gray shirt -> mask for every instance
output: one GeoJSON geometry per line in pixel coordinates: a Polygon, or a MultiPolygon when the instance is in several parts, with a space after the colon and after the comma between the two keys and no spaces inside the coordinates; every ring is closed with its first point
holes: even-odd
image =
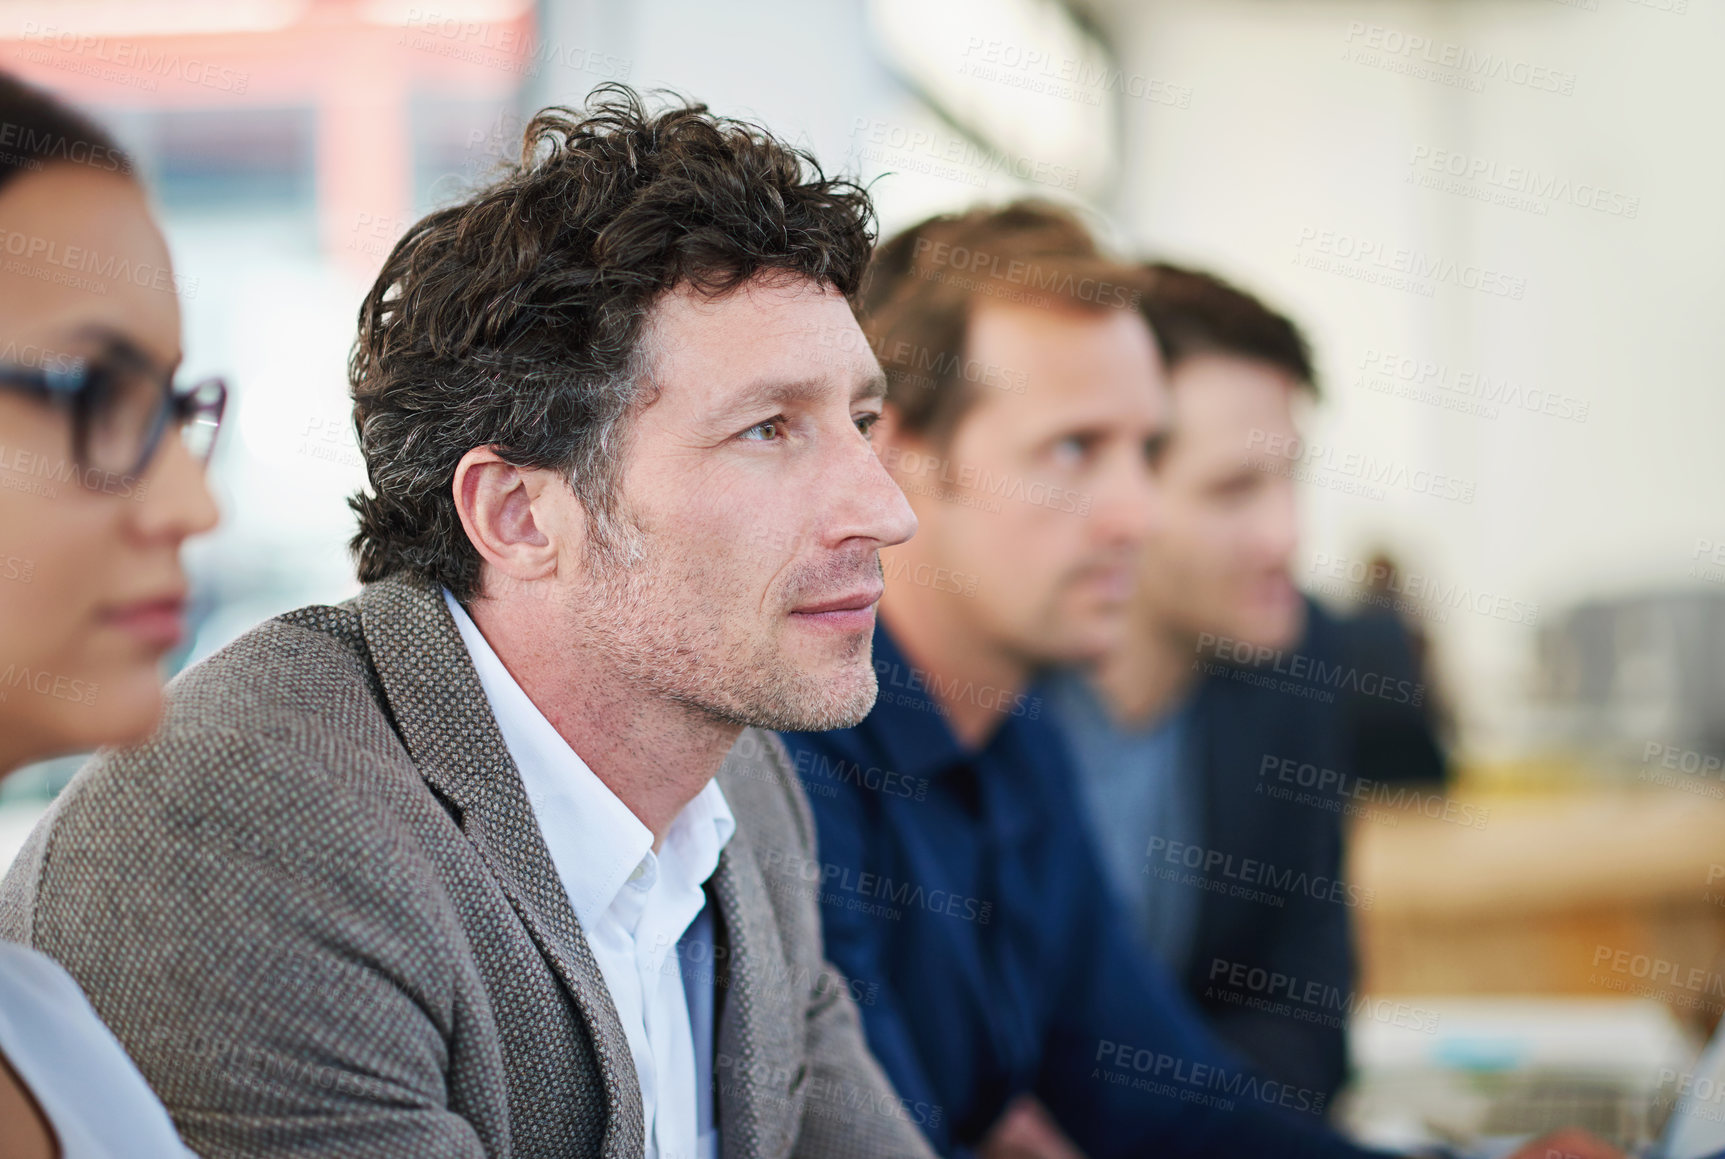
{"type": "Polygon", "coordinates": [[[62,1159],[195,1159],[180,1141],[168,1115],[111,1032],[104,1025],[75,981],[51,958],[23,946],[0,942],[0,1051],[28,1089],[58,1137],[62,1159]]]}
{"type": "Polygon", "coordinates": [[[1105,872],[1124,904],[1133,929],[1143,946],[1179,975],[1185,972],[1201,896],[1191,885],[1152,874],[1146,850],[1152,837],[1202,846],[1202,816],[1190,765],[1190,698],[1171,712],[1141,728],[1121,728],[1111,720],[1103,702],[1084,677],[1068,670],[1049,678],[1048,689],[1056,718],[1067,738],[1077,775],[1078,796],[1083,803],[1105,872]]]}

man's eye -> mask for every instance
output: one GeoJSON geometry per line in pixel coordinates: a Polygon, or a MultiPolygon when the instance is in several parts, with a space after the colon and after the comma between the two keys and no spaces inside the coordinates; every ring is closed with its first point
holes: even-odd
{"type": "Polygon", "coordinates": [[[1052,449],[1055,462],[1063,466],[1074,467],[1082,464],[1088,457],[1094,442],[1086,436],[1073,435],[1059,440],[1052,449]]]}
{"type": "Polygon", "coordinates": [[[872,429],[881,417],[881,413],[871,412],[857,416],[855,422],[860,432],[867,438],[872,436],[872,429]]]}
{"type": "Polygon", "coordinates": [[[783,436],[785,423],[783,417],[776,417],[755,425],[744,432],[741,437],[753,441],[775,441],[783,436]]]}

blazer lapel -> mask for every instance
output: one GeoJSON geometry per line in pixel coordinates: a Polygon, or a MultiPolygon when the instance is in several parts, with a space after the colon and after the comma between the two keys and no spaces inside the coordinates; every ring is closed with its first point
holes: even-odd
{"type": "Polygon", "coordinates": [[[554,867],[517,770],[498,729],[468,654],[438,586],[399,576],[372,583],[357,598],[364,634],[398,731],[422,777],[433,790],[456,807],[458,824],[490,869],[540,951],[570,993],[587,1024],[607,1093],[608,1117],[603,1154],[614,1159],[639,1159],[645,1148],[639,1084],[625,1034],[606,985],[554,867]]]}
{"type": "Polygon", "coordinates": [[[727,952],[716,1038],[715,1076],[722,1159],[749,1159],[778,1154],[794,1129],[790,1094],[803,1079],[801,1017],[807,999],[798,988],[813,982],[800,978],[788,967],[771,900],[744,827],[740,824],[723,851],[710,884],[717,900],[727,952]],[[793,1072],[784,1062],[794,1059],[800,1063],[793,1072]]]}

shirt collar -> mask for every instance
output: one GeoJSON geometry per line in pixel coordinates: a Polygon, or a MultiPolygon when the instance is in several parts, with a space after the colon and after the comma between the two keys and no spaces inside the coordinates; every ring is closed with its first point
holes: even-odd
{"type": "Polygon", "coordinates": [[[911,780],[949,777],[961,770],[987,768],[976,787],[997,839],[1009,843],[1044,829],[1043,792],[1035,783],[1047,778],[1068,779],[1070,758],[1060,735],[1049,719],[1051,710],[1034,685],[1002,712],[1003,722],[982,749],[968,749],[951,730],[944,713],[927,691],[928,673],[909,662],[878,618],[874,639],[874,664],[880,691],[874,710],[856,729],[878,748],[888,766],[911,780]]]}
{"type": "MultiPolygon", "coordinates": [[[[515,681],[464,608],[445,587],[443,595],[470,656],[506,746],[516,766],[575,916],[585,929],[592,929],[645,858],[652,852],[653,833],[584,762],[515,681]]],[[[719,853],[735,831],[735,821],[718,783],[711,779],[675,818],[661,847],[669,856],[674,842],[680,873],[697,874],[695,885],[705,881],[716,867],[719,853]]]]}
{"type": "Polygon", "coordinates": [[[734,816],[716,779],[712,779],[680,812],[668,830],[659,855],[666,871],[682,875],[684,883],[697,888],[709,878],[716,869],[720,853],[736,830],[734,816]]]}

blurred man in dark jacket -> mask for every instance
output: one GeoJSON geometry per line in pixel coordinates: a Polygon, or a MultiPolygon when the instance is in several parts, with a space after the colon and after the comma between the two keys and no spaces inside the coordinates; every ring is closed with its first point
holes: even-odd
{"type": "Polygon", "coordinates": [[[1170,966],[1221,1037],[1268,1073],[1334,1092],[1346,1075],[1345,1023],[1365,1000],[1354,993],[1351,917],[1371,896],[1342,880],[1343,818],[1352,797],[1373,784],[1359,764],[1359,727],[1388,711],[1421,717],[1424,687],[1411,663],[1390,663],[1376,632],[1368,649],[1356,629],[1299,595],[1290,575],[1299,537],[1295,493],[1301,462],[1294,408],[1300,396],[1316,394],[1308,346],[1294,324],[1249,295],[1208,274],[1154,264],[1143,302],[1168,364],[1173,434],[1159,470],[1164,512],[1146,545],[1127,643],[1090,671],[1064,670],[1045,689],[1073,747],[1080,789],[1105,864],[1146,947],[1170,966]],[[1270,897],[1249,886],[1259,879],[1292,885],[1270,897]]]}

